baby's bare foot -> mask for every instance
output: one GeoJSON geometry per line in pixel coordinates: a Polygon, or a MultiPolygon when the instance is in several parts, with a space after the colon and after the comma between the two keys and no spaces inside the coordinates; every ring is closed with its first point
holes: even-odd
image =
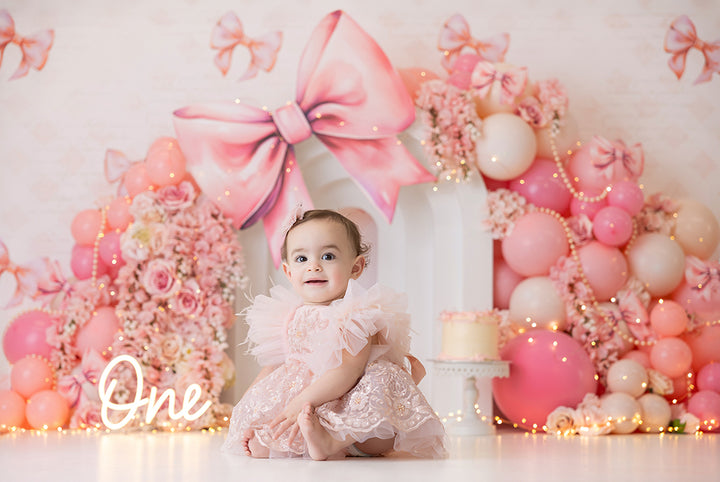
{"type": "Polygon", "coordinates": [[[318,418],[310,404],[309,403],[304,406],[297,419],[298,425],[307,445],[309,455],[314,460],[324,460],[338,452],[342,449],[342,443],[331,436],[321,425],[318,418]]]}

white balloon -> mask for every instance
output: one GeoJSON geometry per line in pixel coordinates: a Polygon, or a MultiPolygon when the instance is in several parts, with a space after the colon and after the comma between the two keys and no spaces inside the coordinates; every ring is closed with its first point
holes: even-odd
{"type": "Polygon", "coordinates": [[[558,293],[550,279],[544,276],[537,276],[524,279],[516,286],[511,295],[509,303],[509,320],[518,327],[529,329],[535,327],[559,330],[564,330],[566,323],[566,314],[564,301],[558,293]]]}
{"type": "Polygon", "coordinates": [[[642,409],[642,422],[640,430],[644,432],[661,432],[666,430],[671,419],[671,407],[665,398],[657,394],[652,393],[648,393],[637,399],[642,409]]]}
{"type": "Polygon", "coordinates": [[[639,362],[629,359],[622,359],[615,362],[609,369],[607,375],[607,386],[610,391],[614,393],[620,392],[625,393],[633,397],[637,397],[645,393],[648,385],[648,375],[646,370],[639,362]]]}
{"type": "Polygon", "coordinates": [[[482,121],[482,135],[476,144],[476,164],[481,173],[492,179],[499,180],[508,180],[520,175],[528,169],[534,160],[537,149],[537,144],[534,131],[524,120],[515,114],[505,113],[497,113],[489,116],[482,121]]]}
{"type": "Polygon", "coordinates": [[[639,403],[634,397],[622,392],[617,392],[604,395],[601,399],[601,408],[613,425],[612,433],[623,434],[633,433],[637,428],[641,420],[642,413],[642,409],[639,403]]]}
{"type": "Polygon", "coordinates": [[[664,296],[670,294],[678,285],[683,280],[685,268],[685,255],[680,245],[669,237],[659,233],[648,233],[638,237],[627,252],[627,257],[632,273],[636,278],[642,282],[650,294],[656,297],[664,296]]]}

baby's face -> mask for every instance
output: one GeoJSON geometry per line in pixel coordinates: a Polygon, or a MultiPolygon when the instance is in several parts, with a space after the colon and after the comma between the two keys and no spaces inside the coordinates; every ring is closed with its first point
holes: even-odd
{"type": "Polygon", "coordinates": [[[349,280],[358,278],[364,269],[364,257],[356,255],[343,225],[330,220],[316,219],[300,225],[290,231],[287,238],[287,261],[283,263],[283,268],[294,289],[302,298],[306,304],[327,304],[344,296],[349,280]]]}

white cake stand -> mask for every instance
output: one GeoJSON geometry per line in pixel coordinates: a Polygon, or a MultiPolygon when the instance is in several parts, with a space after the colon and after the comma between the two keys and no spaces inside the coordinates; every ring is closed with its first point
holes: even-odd
{"type": "Polygon", "coordinates": [[[495,431],[492,416],[492,392],[491,379],[497,377],[509,377],[509,361],[461,361],[432,359],[435,373],[442,376],[461,376],[465,378],[462,390],[462,411],[460,415],[449,417],[445,423],[448,434],[455,435],[493,435],[495,431]],[[481,420],[477,413],[485,414],[486,421],[481,420]]]}

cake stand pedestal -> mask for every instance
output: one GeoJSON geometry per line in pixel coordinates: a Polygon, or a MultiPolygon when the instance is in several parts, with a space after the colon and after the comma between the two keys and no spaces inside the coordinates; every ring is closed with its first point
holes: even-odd
{"type": "Polygon", "coordinates": [[[453,435],[495,435],[495,429],[492,414],[492,392],[491,379],[495,377],[509,377],[509,361],[460,361],[432,359],[434,373],[443,376],[460,376],[464,377],[462,392],[462,412],[450,415],[445,422],[447,433],[453,435]],[[484,421],[479,417],[478,413],[483,416],[484,421]]]}

